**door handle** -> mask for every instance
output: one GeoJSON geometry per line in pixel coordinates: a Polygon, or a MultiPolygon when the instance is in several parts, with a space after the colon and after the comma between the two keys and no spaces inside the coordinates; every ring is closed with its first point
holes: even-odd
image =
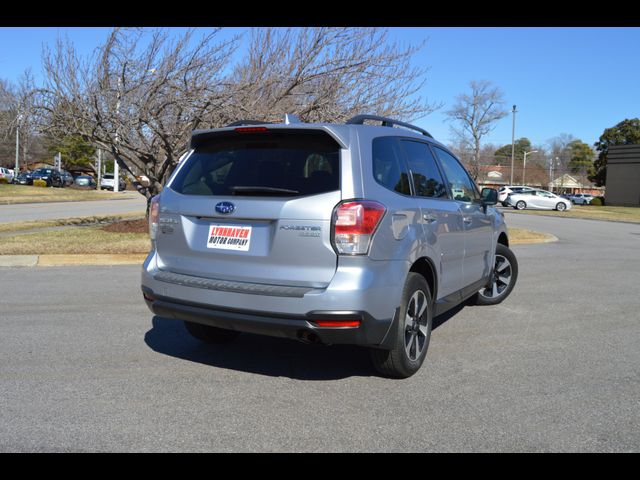
{"type": "Polygon", "coordinates": [[[432,223],[436,221],[437,221],[437,219],[434,215],[430,214],[423,214],[423,220],[428,223],[432,223]]]}

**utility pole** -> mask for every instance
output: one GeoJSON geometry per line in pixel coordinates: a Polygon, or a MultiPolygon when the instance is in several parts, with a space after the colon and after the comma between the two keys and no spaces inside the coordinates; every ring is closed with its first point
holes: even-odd
{"type": "MultiPolygon", "coordinates": [[[[118,80],[118,90],[117,94],[116,115],[118,125],[116,128],[116,133],[115,138],[117,146],[119,147],[119,140],[120,142],[119,133],[119,124],[120,120],[119,118],[121,91],[121,79],[119,75],[118,80]]],[[[119,192],[119,167],[117,159],[117,154],[114,157],[114,185],[113,192],[119,192]]],[[[117,153],[119,153],[119,148],[117,148],[117,153]]]]}
{"type": "Polygon", "coordinates": [[[510,184],[513,185],[514,179],[514,168],[515,146],[515,115],[517,111],[516,109],[516,105],[513,105],[513,109],[512,112],[513,116],[512,135],[512,140],[511,163],[511,169],[510,184]]]}
{"type": "Polygon", "coordinates": [[[15,165],[14,178],[18,176],[19,170],[19,132],[20,124],[23,118],[22,114],[17,115],[16,136],[16,146],[15,161],[15,165]]]}

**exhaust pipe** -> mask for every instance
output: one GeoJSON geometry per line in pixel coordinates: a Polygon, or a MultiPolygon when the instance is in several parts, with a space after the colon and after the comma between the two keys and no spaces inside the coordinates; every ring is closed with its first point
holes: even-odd
{"type": "Polygon", "coordinates": [[[302,342],[308,344],[322,344],[320,337],[315,333],[311,331],[307,330],[300,330],[297,334],[297,339],[302,342]]]}

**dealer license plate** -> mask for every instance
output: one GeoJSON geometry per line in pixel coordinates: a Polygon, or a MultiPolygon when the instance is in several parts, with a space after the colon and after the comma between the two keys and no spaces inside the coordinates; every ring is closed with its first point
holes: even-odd
{"type": "Polygon", "coordinates": [[[209,234],[207,242],[207,248],[218,249],[241,251],[248,251],[250,246],[252,227],[239,225],[225,225],[211,224],[209,230],[209,234]]]}

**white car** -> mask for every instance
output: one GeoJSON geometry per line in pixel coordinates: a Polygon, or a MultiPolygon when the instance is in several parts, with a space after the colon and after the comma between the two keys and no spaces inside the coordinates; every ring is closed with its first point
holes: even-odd
{"type": "Polygon", "coordinates": [[[571,200],[574,204],[579,205],[588,205],[593,200],[594,196],[589,194],[583,194],[579,193],[581,194],[575,194],[571,196],[571,200]]]}
{"type": "MultiPolygon", "coordinates": [[[[113,174],[104,174],[101,179],[100,185],[100,189],[114,190],[115,185],[114,176],[113,174]]],[[[119,191],[125,191],[126,187],[125,181],[121,178],[119,180],[119,191]]]]}
{"type": "Polygon", "coordinates": [[[8,183],[12,183],[14,178],[14,170],[3,167],[0,167],[0,178],[6,178],[8,183]]]}
{"type": "Polygon", "coordinates": [[[504,206],[508,206],[506,202],[507,202],[507,198],[509,194],[515,193],[526,192],[530,192],[534,190],[534,188],[523,186],[502,186],[498,191],[498,202],[504,206]]]}
{"type": "Polygon", "coordinates": [[[566,199],[547,191],[536,189],[529,192],[515,193],[508,195],[507,200],[508,205],[513,207],[518,210],[522,210],[528,208],[563,211],[571,209],[572,203],[566,199]]]}

